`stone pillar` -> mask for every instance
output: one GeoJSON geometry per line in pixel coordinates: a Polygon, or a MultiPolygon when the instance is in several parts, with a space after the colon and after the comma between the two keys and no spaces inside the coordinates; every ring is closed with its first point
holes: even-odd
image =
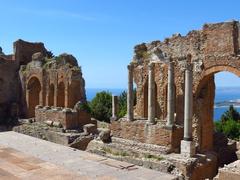
{"type": "Polygon", "coordinates": [[[128,84],[127,99],[127,120],[132,121],[134,120],[133,113],[133,97],[134,99],[133,94],[133,67],[131,64],[127,66],[128,68],[128,84]]]}
{"type": "Polygon", "coordinates": [[[169,62],[168,69],[168,89],[167,93],[168,91],[167,98],[167,127],[172,127],[174,125],[174,121],[175,105],[175,94],[174,77],[174,64],[173,62],[169,62]]]}
{"type": "Polygon", "coordinates": [[[184,138],[181,142],[181,154],[182,154],[189,157],[193,156],[195,153],[195,146],[193,141],[192,140],[192,124],[193,106],[193,94],[192,90],[193,82],[193,78],[192,65],[187,65],[186,69],[185,70],[185,85],[184,104],[184,138]]]}
{"type": "Polygon", "coordinates": [[[155,89],[154,72],[154,64],[152,63],[151,62],[148,66],[148,123],[151,124],[155,124],[155,89]]]}
{"type": "Polygon", "coordinates": [[[118,106],[118,96],[112,95],[112,114],[111,121],[116,121],[117,120],[118,106]]]}
{"type": "Polygon", "coordinates": [[[185,71],[185,87],[184,104],[184,140],[189,141],[193,140],[192,139],[192,119],[193,99],[192,87],[193,83],[192,76],[192,70],[189,66],[185,71]]]}

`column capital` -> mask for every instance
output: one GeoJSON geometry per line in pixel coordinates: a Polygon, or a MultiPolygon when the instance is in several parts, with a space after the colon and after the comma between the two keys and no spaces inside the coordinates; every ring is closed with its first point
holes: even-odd
{"type": "Polygon", "coordinates": [[[185,70],[192,71],[193,69],[193,64],[189,62],[185,61],[180,63],[180,67],[182,71],[187,71],[185,70]]]}
{"type": "Polygon", "coordinates": [[[191,54],[190,54],[176,58],[178,59],[178,63],[180,67],[181,71],[183,71],[187,70],[192,71],[193,69],[192,57],[191,54]]]}
{"type": "Polygon", "coordinates": [[[172,70],[175,64],[175,62],[173,61],[169,61],[168,64],[168,69],[171,70],[172,70]]]}
{"type": "Polygon", "coordinates": [[[149,63],[148,66],[148,70],[153,70],[154,67],[154,63],[149,63]]]}

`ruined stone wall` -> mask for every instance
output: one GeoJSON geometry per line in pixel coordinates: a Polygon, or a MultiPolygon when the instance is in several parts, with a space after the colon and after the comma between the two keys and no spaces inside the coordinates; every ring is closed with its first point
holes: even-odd
{"type": "Polygon", "coordinates": [[[65,129],[74,129],[81,128],[82,126],[91,122],[91,119],[89,114],[83,111],[80,111],[75,109],[67,108],[53,107],[45,106],[43,107],[39,105],[40,106],[36,106],[35,111],[35,120],[38,122],[48,122],[53,124],[54,123],[61,123],[57,126],[61,126],[65,129]]]}
{"type": "Polygon", "coordinates": [[[238,160],[230,164],[224,166],[224,167],[219,169],[219,173],[218,174],[214,179],[215,180],[223,180],[227,179],[236,180],[240,179],[240,160],[238,160]]]}
{"type": "Polygon", "coordinates": [[[34,54],[31,62],[24,66],[22,66],[20,71],[22,83],[24,88],[23,92],[26,100],[27,112],[27,117],[34,117],[34,110],[36,105],[40,105],[45,106],[45,105],[59,107],[64,107],[73,108],[75,104],[79,101],[86,102],[85,87],[85,82],[82,76],[81,68],[78,66],[77,61],[72,55],[65,54],[52,58],[47,58],[41,53],[34,54]],[[38,84],[39,88],[36,88],[38,84]]]}
{"type": "Polygon", "coordinates": [[[52,58],[50,53],[45,48],[43,43],[32,43],[21,40],[14,42],[14,54],[10,55],[5,55],[0,48],[0,118],[5,120],[12,116],[17,117],[34,117],[35,111],[35,106],[40,105],[67,107],[73,108],[78,101],[86,102],[85,86],[85,82],[82,76],[81,66],[79,67],[76,59],[72,55],[64,54],[52,58]]]}
{"type": "Polygon", "coordinates": [[[8,59],[3,58],[2,59],[0,55],[0,124],[8,123],[14,120],[15,119],[14,115],[15,116],[18,110],[16,106],[16,104],[20,103],[20,92],[19,94],[20,87],[20,83],[18,73],[18,67],[16,61],[6,60],[8,59]]]}
{"type": "Polygon", "coordinates": [[[182,128],[177,128],[176,126],[173,130],[167,129],[163,126],[165,125],[157,124],[155,125],[147,124],[146,121],[139,120],[131,122],[122,120],[120,121],[113,121],[110,126],[111,132],[114,137],[118,137],[120,138],[132,140],[138,142],[150,144],[155,144],[160,146],[164,146],[169,148],[169,152],[174,151],[179,151],[180,140],[183,138],[182,128]]]}
{"type": "Polygon", "coordinates": [[[37,52],[41,52],[45,57],[47,55],[47,51],[45,47],[44,48],[44,44],[39,42],[40,43],[35,43],[24,41],[20,39],[16,41],[15,41],[13,45],[14,51],[14,58],[18,61],[19,65],[25,65],[32,61],[32,55],[37,52]]]}
{"type": "Polygon", "coordinates": [[[147,65],[151,62],[155,62],[155,77],[157,101],[156,112],[157,110],[156,116],[158,119],[165,120],[167,109],[166,99],[167,101],[167,63],[170,58],[174,62],[175,66],[174,71],[175,75],[176,97],[176,124],[183,125],[184,103],[184,72],[183,67],[187,62],[193,65],[194,116],[193,125],[194,139],[199,150],[207,150],[212,148],[213,124],[212,120],[213,114],[214,94],[215,90],[214,79],[214,74],[221,71],[228,71],[240,76],[239,42],[239,26],[240,28],[239,22],[233,21],[231,22],[213,24],[205,24],[202,30],[194,31],[189,32],[186,36],[182,36],[179,34],[175,34],[170,38],[166,38],[163,42],[157,41],[140,44],[135,47],[135,54],[132,63],[134,67],[134,80],[137,86],[137,103],[135,109],[136,116],[147,117],[147,90],[148,74],[147,65]]]}

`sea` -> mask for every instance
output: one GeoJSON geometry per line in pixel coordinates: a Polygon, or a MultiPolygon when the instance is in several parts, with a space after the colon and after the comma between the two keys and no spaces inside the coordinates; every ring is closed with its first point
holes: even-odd
{"type": "MultiPolygon", "coordinates": [[[[220,102],[233,100],[240,99],[240,87],[217,87],[215,91],[215,103],[220,102]]],[[[117,89],[99,88],[87,88],[86,91],[87,100],[90,101],[94,98],[97,92],[106,91],[107,91],[115,95],[120,95],[125,89],[117,89]]],[[[227,107],[215,107],[214,110],[214,115],[213,119],[216,121],[218,121],[221,117],[224,112],[229,108],[227,107]]],[[[236,108],[240,113],[240,107],[235,107],[236,108]]]]}

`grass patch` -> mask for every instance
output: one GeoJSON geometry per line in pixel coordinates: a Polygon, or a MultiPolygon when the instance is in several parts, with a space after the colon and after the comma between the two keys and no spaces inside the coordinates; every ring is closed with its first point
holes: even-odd
{"type": "Polygon", "coordinates": [[[149,154],[144,154],[144,158],[149,159],[154,159],[160,161],[164,159],[163,157],[155,155],[149,154]]]}
{"type": "Polygon", "coordinates": [[[119,156],[123,157],[130,156],[126,151],[113,151],[111,148],[103,147],[102,150],[103,151],[106,153],[111,154],[115,156],[119,156]]]}

